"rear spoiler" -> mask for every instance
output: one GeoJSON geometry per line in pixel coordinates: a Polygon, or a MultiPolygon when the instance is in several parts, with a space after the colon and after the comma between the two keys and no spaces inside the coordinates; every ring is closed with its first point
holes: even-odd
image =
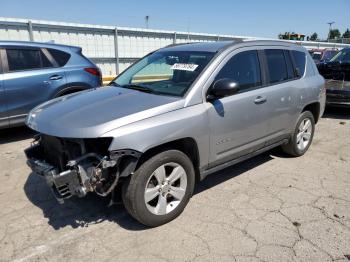
{"type": "Polygon", "coordinates": [[[73,52],[78,53],[82,53],[82,48],[77,46],[71,46],[70,48],[73,52]]]}

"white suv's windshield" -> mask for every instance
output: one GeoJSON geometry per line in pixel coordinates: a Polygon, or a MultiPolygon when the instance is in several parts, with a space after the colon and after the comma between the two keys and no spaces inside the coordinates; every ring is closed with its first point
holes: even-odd
{"type": "Polygon", "coordinates": [[[142,91],[157,94],[179,96],[183,96],[197,77],[213,57],[215,53],[210,52],[176,51],[159,51],[147,56],[136,63],[124,72],[111,83],[126,88],[136,89],[142,91]]]}

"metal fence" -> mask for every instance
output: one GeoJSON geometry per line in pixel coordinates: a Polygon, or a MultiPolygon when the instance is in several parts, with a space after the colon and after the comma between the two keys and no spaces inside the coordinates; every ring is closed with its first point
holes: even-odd
{"type": "MultiPolygon", "coordinates": [[[[47,21],[6,18],[0,18],[0,40],[16,40],[45,42],[52,41],[56,43],[79,46],[83,48],[83,53],[97,64],[101,68],[103,75],[115,75],[122,71],[139,58],[152,51],[173,43],[200,42],[205,42],[222,40],[261,39],[268,39],[262,38],[243,36],[207,34],[158,30],[94,25],[47,21]]],[[[336,43],[315,42],[305,41],[292,41],[302,45],[308,48],[328,48],[333,47],[342,48],[347,45],[336,43]]]]}
{"type": "Polygon", "coordinates": [[[349,44],[348,45],[350,44],[350,38],[346,38],[340,37],[342,38],[334,39],[329,39],[328,42],[335,43],[349,44]]]}

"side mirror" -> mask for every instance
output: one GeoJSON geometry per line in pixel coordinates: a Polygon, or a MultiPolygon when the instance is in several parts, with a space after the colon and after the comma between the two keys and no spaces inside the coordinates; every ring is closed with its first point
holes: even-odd
{"type": "Polygon", "coordinates": [[[208,100],[212,100],[218,98],[220,98],[232,95],[238,93],[239,89],[239,84],[236,82],[230,79],[226,78],[222,79],[220,79],[214,82],[207,97],[208,100]]]}

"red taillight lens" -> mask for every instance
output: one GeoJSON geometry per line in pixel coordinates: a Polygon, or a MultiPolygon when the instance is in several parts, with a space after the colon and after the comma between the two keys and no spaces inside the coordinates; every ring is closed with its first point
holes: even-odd
{"type": "Polygon", "coordinates": [[[97,68],[84,68],[85,71],[93,75],[101,77],[101,73],[99,69],[97,68]]]}

